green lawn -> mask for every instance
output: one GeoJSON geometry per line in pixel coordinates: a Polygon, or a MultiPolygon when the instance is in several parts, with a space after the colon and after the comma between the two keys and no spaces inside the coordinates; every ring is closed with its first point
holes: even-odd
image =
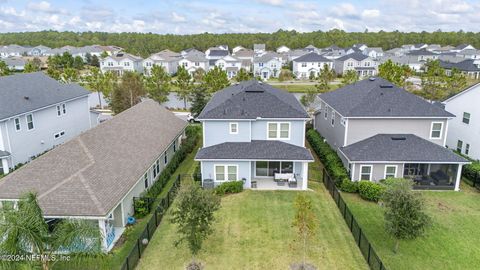
{"type": "MultiPolygon", "coordinates": [[[[293,243],[296,235],[294,228],[291,226],[294,214],[293,203],[295,196],[300,192],[290,191],[259,191],[247,190],[242,193],[223,197],[221,202],[222,206],[216,215],[215,232],[206,241],[198,259],[204,264],[206,269],[288,269],[290,264],[301,260],[301,254],[293,243]]],[[[313,200],[318,221],[318,229],[314,240],[310,245],[308,260],[320,269],[369,269],[365,262],[336,206],[321,183],[310,181],[310,188],[314,190],[305,193],[313,200]]],[[[137,268],[141,270],[162,269],[182,269],[191,260],[187,248],[183,245],[175,249],[173,242],[177,239],[176,226],[169,222],[170,213],[168,213],[154,235],[137,268]]],[[[311,173],[312,180],[319,180],[320,173],[311,173]]],[[[310,168],[320,168],[320,163],[312,163],[310,168]]]]}
{"type": "Polygon", "coordinates": [[[345,200],[370,241],[388,269],[478,269],[480,260],[480,192],[463,183],[460,192],[448,191],[444,192],[432,191],[422,191],[427,206],[427,210],[433,219],[433,224],[425,236],[412,241],[401,241],[398,254],[394,254],[392,250],[394,242],[384,231],[383,211],[379,205],[365,201],[355,194],[344,194],[345,200]]]}

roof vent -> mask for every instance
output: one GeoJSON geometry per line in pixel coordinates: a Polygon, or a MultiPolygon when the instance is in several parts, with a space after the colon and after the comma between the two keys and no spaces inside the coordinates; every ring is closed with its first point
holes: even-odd
{"type": "Polygon", "coordinates": [[[24,96],[25,101],[26,100],[29,100],[29,97],[28,96],[24,96]]]}
{"type": "Polygon", "coordinates": [[[377,79],[375,77],[371,77],[370,76],[369,81],[375,81],[377,79]]]}
{"type": "Polygon", "coordinates": [[[391,137],[392,140],[397,141],[405,141],[406,139],[406,137],[391,137]]]}
{"type": "Polygon", "coordinates": [[[263,84],[263,82],[262,81],[258,81],[258,84],[263,84]]]}
{"type": "Polygon", "coordinates": [[[379,88],[393,88],[393,85],[389,84],[384,84],[379,86],[381,87],[379,88]]]}

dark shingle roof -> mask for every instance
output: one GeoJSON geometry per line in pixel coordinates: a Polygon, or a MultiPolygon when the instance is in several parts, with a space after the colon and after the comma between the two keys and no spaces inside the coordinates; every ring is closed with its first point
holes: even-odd
{"type": "Polygon", "coordinates": [[[458,50],[462,50],[471,45],[469,44],[461,44],[457,46],[453,49],[458,50]]]}
{"type": "Polygon", "coordinates": [[[424,56],[435,55],[439,55],[436,53],[434,53],[425,49],[419,49],[421,50],[417,50],[409,51],[411,52],[407,53],[407,55],[418,56],[424,56]]]}
{"type": "Polygon", "coordinates": [[[234,85],[228,87],[216,93],[208,103],[198,117],[200,119],[256,119],[257,117],[268,118],[308,118],[308,115],[299,102],[291,93],[275,88],[267,84],[259,82],[255,80],[250,80],[234,85]]]}
{"type": "Polygon", "coordinates": [[[167,110],[156,102],[151,100],[146,100],[140,103],[57,147],[4,177],[0,183],[0,199],[17,199],[28,191],[34,191],[38,193],[39,204],[45,216],[106,216],[122,199],[131,189],[154,162],[184,130],[186,123],[167,110]]]}
{"type": "Polygon", "coordinates": [[[19,74],[8,76],[0,77],[0,120],[6,118],[48,106],[75,98],[88,95],[91,92],[76,84],[63,84],[53,79],[41,72],[34,72],[36,73],[19,74]]]}
{"type": "Polygon", "coordinates": [[[372,77],[343,87],[331,92],[321,94],[320,98],[344,117],[446,117],[454,117],[454,115],[440,108],[409,92],[394,85],[385,79],[378,77],[372,77]]]}
{"type": "Polygon", "coordinates": [[[227,142],[207,147],[200,149],[195,158],[196,160],[207,159],[217,160],[222,159],[234,160],[237,159],[242,159],[273,160],[305,160],[312,161],[313,157],[309,150],[303,147],[279,141],[253,140],[250,142],[227,142]]]}
{"type": "Polygon", "coordinates": [[[294,62],[332,62],[332,61],[316,53],[312,52],[299,57],[294,60],[294,62]]]}
{"type": "Polygon", "coordinates": [[[471,59],[468,59],[457,63],[456,63],[445,61],[441,61],[440,59],[440,66],[443,68],[447,69],[451,69],[456,68],[461,71],[480,71],[480,65],[473,64],[475,60],[471,59]]]}
{"type": "Polygon", "coordinates": [[[353,52],[355,53],[348,54],[341,57],[335,60],[342,61],[344,61],[349,59],[353,59],[357,61],[361,61],[368,58],[369,56],[362,54],[364,53],[358,52],[353,52]]]}
{"type": "Polygon", "coordinates": [[[341,148],[340,149],[350,161],[368,161],[391,162],[397,161],[416,162],[440,162],[463,163],[467,163],[468,161],[455,153],[451,150],[412,134],[378,134],[369,138],[341,148]]]}
{"type": "Polygon", "coordinates": [[[210,50],[209,55],[210,56],[219,56],[221,57],[229,55],[229,54],[228,50],[210,50]]]}

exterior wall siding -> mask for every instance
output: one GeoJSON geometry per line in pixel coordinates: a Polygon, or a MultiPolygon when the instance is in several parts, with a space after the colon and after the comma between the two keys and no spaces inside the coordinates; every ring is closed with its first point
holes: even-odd
{"type": "Polygon", "coordinates": [[[355,181],[359,181],[360,179],[360,173],[361,173],[360,169],[362,165],[371,165],[372,167],[372,175],[371,180],[375,182],[377,182],[383,179],[385,179],[385,167],[388,166],[397,166],[397,170],[396,175],[397,178],[403,177],[403,165],[402,163],[398,163],[392,164],[393,163],[385,164],[381,163],[383,164],[378,163],[372,164],[364,163],[366,164],[359,163],[355,163],[355,165],[351,167],[353,168],[354,166],[352,180],[355,181]]]}
{"type": "Polygon", "coordinates": [[[344,140],[346,127],[341,124],[342,117],[337,113],[335,113],[335,119],[334,126],[331,125],[331,120],[332,110],[330,107],[326,107],[322,103],[322,110],[315,114],[315,128],[326,140],[332,148],[336,149],[340,147],[344,146],[344,140]],[[324,118],[325,108],[327,111],[327,119],[324,118]]]}
{"type": "MultiPolygon", "coordinates": [[[[238,172],[237,170],[238,175],[237,180],[242,180],[243,178],[247,179],[244,185],[245,188],[251,188],[251,179],[250,175],[251,171],[250,167],[251,162],[249,161],[236,161],[232,160],[232,161],[201,161],[202,171],[202,179],[215,179],[215,170],[214,165],[238,165],[238,172]]],[[[216,185],[220,184],[219,182],[215,182],[216,185]]],[[[254,163],[251,166],[254,167],[254,163]]]]}
{"type": "Polygon", "coordinates": [[[274,120],[260,120],[252,122],[252,140],[267,140],[267,122],[290,122],[290,139],[286,140],[281,140],[281,141],[295,145],[304,147],[304,138],[305,120],[290,120],[286,121],[279,119],[274,120]]]}
{"type": "Polygon", "coordinates": [[[250,126],[251,121],[205,121],[204,124],[205,133],[204,134],[204,147],[206,147],[226,142],[249,142],[251,133],[250,126]],[[229,134],[230,123],[238,123],[238,130],[237,134],[229,134]]]}

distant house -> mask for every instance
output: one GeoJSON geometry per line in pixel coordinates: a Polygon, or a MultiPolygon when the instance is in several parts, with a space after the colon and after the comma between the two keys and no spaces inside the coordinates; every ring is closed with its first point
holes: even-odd
{"type": "Polygon", "coordinates": [[[308,163],[314,161],[310,152],[305,146],[305,125],[310,118],[299,102],[292,94],[255,80],[250,80],[236,84],[217,92],[202,111],[198,118],[203,126],[203,145],[194,159],[201,162],[201,176],[204,187],[210,183],[216,186],[229,181],[243,181],[244,188],[261,189],[283,189],[306,190],[308,186],[308,163]]]}
{"type": "Polygon", "coordinates": [[[276,52],[281,54],[282,53],[288,53],[290,50],[291,49],[286,46],[282,45],[283,46],[278,47],[276,51],[276,52]]]}
{"type": "Polygon", "coordinates": [[[417,49],[419,50],[414,50],[409,52],[406,54],[407,56],[416,57],[418,61],[425,61],[425,62],[429,60],[437,60],[439,56],[439,54],[425,49],[417,49]]]}
{"type": "Polygon", "coordinates": [[[111,250],[124,231],[128,218],[134,215],[134,198],[139,196],[156,182],[161,172],[171,160],[181,144],[186,123],[159,104],[151,100],[146,100],[119,114],[94,128],[82,133],[34,160],[28,164],[6,176],[0,182],[0,202],[10,201],[16,203],[27,192],[36,192],[43,216],[49,223],[54,224],[63,219],[83,220],[97,226],[102,236],[102,246],[104,251],[111,250]]]}
{"type": "Polygon", "coordinates": [[[233,56],[228,55],[220,59],[215,62],[215,65],[226,72],[228,78],[231,79],[236,76],[242,67],[242,60],[233,56]]]}
{"type": "Polygon", "coordinates": [[[143,67],[145,75],[150,75],[151,68],[155,65],[163,67],[168,74],[172,75],[176,73],[179,63],[181,59],[181,54],[166,49],[151,55],[147,58],[143,60],[143,67]]]}
{"type": "Polygon", "coordinates": [[[451,71],[451,70],[455,68],[463,73],[467,76],[474,79],[480,79],[480,59],[468,59],[458,62],[454,62],[440,61],[440,66],[446,70],[447,75],[450,75],[451,71]]]}
{"type": "Polygon", "coordinates": [[[480,59],[480,50],[474,49],[465,49],[461,51],[455,54],[457,55],[455,56],[467,59],[480,59]]]}
{"type": "Polygon", "coordinates": [[[51,48],[41,45],[28,49],[27,54],[29,56],[44,56],[47,52],[51,50],[51,48]]]}
{"type": "Polygon", "coordinates": [[[88,96],[90,92],[76,84],[63,84],[53,79],[41,72],[21,74],[0,77],[0,134],[0,173],[7,173],[18,164],[28,162],[34,157],[74,137],[90,128],[91,124],[88,96]]]}
{"type": "Polygon", "coordinates": [[[351,54],[345,55],[341,57],[334,60],[334,67],[337,74],[343,74],[349,70],[355,70],[360,77],[375,76],[378,72],[377,60],[376,61],[370,57],[365,55],[360,52],[351,54]]]}
{"type": "Polygon", "coordinates": [[[356,48],[361,51],[363,52],[364,50],[368,49],[368,46],[365,44],[355,44],[351,47],[356,48]]]}
{"type": "Polygon", "coordinates": [[[460,52],[464,50],[471,49],[476,49],[476,48],[469,44],[461,44],[457,46],[454,48],[450,50],[453,52],[460,52]]]}
{"type": "Polygon", "coordinates": [[[272,77],[278,78],[282,67],[282,60],[281,56],[277,54],[272,52],[268,52],[259,57],[255,57],[253,60],[253,71],[255,76],[260,76],[262,79],[266,80],[272,77]]]}
{"type": "Polygon", "coordinates": [[[308,52],[318,52],[318,48],[317,48],[314,46],[310,44],[310,45],[307,46],[303,49],[306,50],[308,52]]]}
{"type": "Polygon", "coordinates": [[[377,59],[384,56],[384,53],[382,48],[380,47],[373,47],[371,48],[367,48],[362,51],[362,53],[374,59],[377,59]]]}
{"type": "Polygon", "coordinates": [[[293,49],[295,50],[290,50],[289,52],[282,54],[282,61],[286,56],[286,61],[289,62],[293,61],[293,60],[297,59],[297,58],[309,53],[307,50],[301,49],[293,49]]]}
{"type": "Polygon", "coordinates": [[[228,50],[229,49],[225,49],[222,47],[214,47],[207,49],[205,52],[205,57],[210,60],[217,60],[230,54],[228,50]]]}
{"type": "Polygon", "coordinates": [[[315,113],[314,124],[315,129],[319,131],[329,145],[338,152],[345,167],[349,172],[351,181],[365,180],[377,182],[383,179],[392,178],[405,178],[412,179],[416,189],[459,190],[462,166],[470,162],[445,147],[448,130],[447,120],[456,117],[442,108],[404,90],[383,79],[376,77],[372,77],[321,95],[319,96],[320,106],[315,113]]]}
{"type": "Polygon", "coordinates": [[[0,45],[0,57],[19,56],[25,55],[26,54],[28,49],[22,46],[16,45],[17,44],[14,44],[10,45],[1,47],[0,45]]]}
{"type": "Polygon", "coordinates": [[[316,53],[312,52],[299,57],[293,60],[293,74],[295,74],[297,78],[302,79],[308,79],[312,75],[316,78],[325,65],[327,65],[329,69],[333,69],[333,64],[332,60],[330,60],[316,53]]]}
{"type": "Polygon", "coordinates": [[[142,64],[143,60],[141,57],[135,56],[131,54],[121,52],[114,55],[108,56],[105,58],[101,59],[100,64],[100,68],[103,73],[110,71],[114,72],[121,76],[125,71],[143,73],[143,68],[142,64]]]}
{"type": "Polygon", "coordinates": [[[405,65],[409,67],[412,71],[419,72],[423,72],[425,61],[419,61],[417,56],[414,56],[405,55],[401,56],[386,56],[379,59],[379,64],[382,64],[387,61],[390,60],[394,63],[398,65],[405,65]]]}
{"type": "Polygon", "coordinates": [[[449,131],[446,143],[448,147],[455,150],[476,160],[480,160],[480,143],[479,139],[480,133],[480,109],[477,102],[480,100],[480,84],[477,84],[464,90],[458,94],[444,101],[445,107],[446,110],[458,116],[448,121],[449,131]]]}
{"type": "Polygon", "coordinates": [[[196,70],[201,69],[205,71],[206,73],[209,69],[209,61],[205,56],[205,54],[197,50],[194,49],[187,52],[183,53],[183,57],[179,62],[179,66],[183,66],[192,76],[196,70]]]}
{"type": "Polygon", "coordinates": [[[243,68],[248,72],[252,72],[253,59],[255,54],[253,50],[247,49],[243,49],[238,51],[237,51],[232,55],[235,57],[241,60],[241,68],[243,68]]]}
{"type": "Polygon", "coordinates": [[[11,57],[0,58],[0,62],[4,62],[10,70],[19,71],[23,71],[25,66],[26,62],[22,57],[13,56],[9,56],[11,57]]]}
{"type": "Polygon", "coordinates": [[[265,53],[266,51],[266,45],[264,44],[254,44],[253,47],[253,49],[256,55],[261,55],[265,53]]]}
{"type": "Polygon", "coordinates": [[[244,50],[245,50],[247,49],[242,46],[237,46],[232,49],[232,54],[234,54],[239,51],[244,50]]]}

